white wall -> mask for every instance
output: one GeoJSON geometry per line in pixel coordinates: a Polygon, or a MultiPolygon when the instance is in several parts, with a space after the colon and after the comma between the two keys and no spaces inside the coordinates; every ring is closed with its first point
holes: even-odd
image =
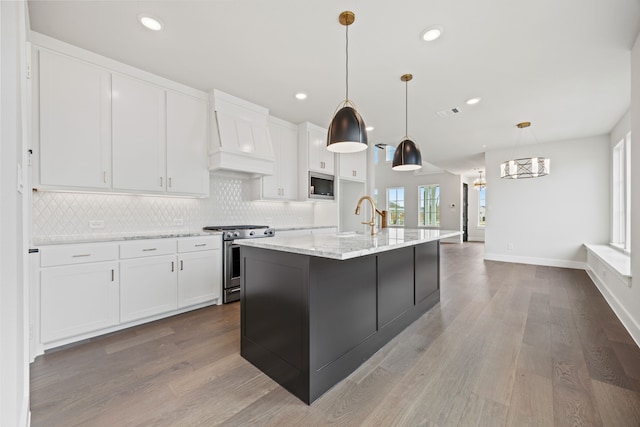
{"type": "Polygon", "coordinates": [[[583,243],[607,243],[609,239],[609,203],[610,161],[608,136],[601,136],[518,147],[517,157],[547,157],[551,159],[550,174],[543,177],[517,180],[501,179],[499,175],[499,164],[513,157],[513,149],[488,151],[485,156],[487,188],[487,224],[485,230],[485,259],[584,269],[586,258],[583,243]]]}
{"type": "MultiPolygon", "coordinates": [[[[416,228],[418,224],[418,210],[419,198],[418,187],[422,185],[429,185],[438,184],[440,188],[440,230],[462,230],[462,177],[447,172],[428,174],[415,174],[411,172],[399,172],[391,170],[391,163],[382,161],[375,166],[375,185],[378,190],[378,210],[386,209],[386,188],[405,187],[405,228],[416,228]]],[[[461,242],[462,236],[443,240],[447,242],[461,242]]]]}
{"type": "Polygon", "coordinates": [[[24,196],[18,192],[18,179],[25,179],[26,173],[19,174],[20,168],[26,164],[24,147],[25,129],[25,73],[26,4],[22,1],[8,2],[4,1],[0,3],[0,75],[0,92],[1,96],[0,115],[0,175],[1,179],[0,192],[1,207],[0,214],[0,412],[0,425],[9,427],[29,425],[29,401],[28,339],[28,287],[25,283],[26,271],[25,263],[26,251],[23,226],[24,196]]]}

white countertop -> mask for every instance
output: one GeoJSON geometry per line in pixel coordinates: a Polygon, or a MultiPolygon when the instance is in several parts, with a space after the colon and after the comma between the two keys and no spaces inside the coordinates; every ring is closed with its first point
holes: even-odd
{"type": "Polygon", "coordinates": [[[276,236],[268,238],[236,240],[235,243],[243,246],[260,248],[340,260],[344,260],[410,246],[460,235],[461,231],[448,230],[391,228],[379,230],[376,235],[349,233],[285,236],[276,236]]]}
{"type": "Polygon", "coordinates": [[[222,235],[221,232],[213,231],[193,230],[195,231],[175,232],[152,232],[130,233],[104,234],[96,234],[88,237],[86,236],[74,237],[62,236],[54,238],[42,239],[34,239],[31,245],[36,247],[50,245],[86,243],[112,242],[151,239],[172,238],[197,237],[216,235],[222,235]]]}

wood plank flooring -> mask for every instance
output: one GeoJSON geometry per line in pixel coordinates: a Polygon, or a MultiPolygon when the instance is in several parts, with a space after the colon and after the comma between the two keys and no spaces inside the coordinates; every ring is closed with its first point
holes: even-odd
{"type": "Polygon", "coordinates": [[[442,244],[441,279],[441,302],[374,355],[355,372],[308,407],[239,356],[239,304],[210,307],[130,329],[38,357],[31,367],[32,427],[79,426],[322,426],[326,425],[355,426],[640,426],[640,351],[584,271],[483,261],[483,243],[442,244]]]}

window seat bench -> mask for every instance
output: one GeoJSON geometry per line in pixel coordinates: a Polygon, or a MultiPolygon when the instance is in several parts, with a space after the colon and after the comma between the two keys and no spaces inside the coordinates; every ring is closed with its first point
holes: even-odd
{"type": "Polygon", "coordinates": [[[631,288],[631,269],[630,256],[608,245],[602,244],[584,244],[587,250],[587,264],[589,270],[603,281],[608,281],[609,271],[626,286],[631,288]]]}

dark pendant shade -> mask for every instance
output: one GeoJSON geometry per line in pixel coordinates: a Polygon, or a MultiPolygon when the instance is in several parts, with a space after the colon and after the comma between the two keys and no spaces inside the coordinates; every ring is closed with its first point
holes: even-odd
{"type": "Polygon", "coordinates": [[[416,144],[410,139],[404,139],[397,147],[395,151],[392,165],[392,169],[398,171],[408,171],[420,169],[422,166],[422,159],[420,150],[416,144]]]}
{"type": "Polygon", "coordinates": [[[353,108],[349,106],[343,106],[335,115],[328,129],[327,144],[327,150],[338,153],[352,153],[365,150],[368,146],[368,141],[365,123],[359,113],[353,108]]]}

